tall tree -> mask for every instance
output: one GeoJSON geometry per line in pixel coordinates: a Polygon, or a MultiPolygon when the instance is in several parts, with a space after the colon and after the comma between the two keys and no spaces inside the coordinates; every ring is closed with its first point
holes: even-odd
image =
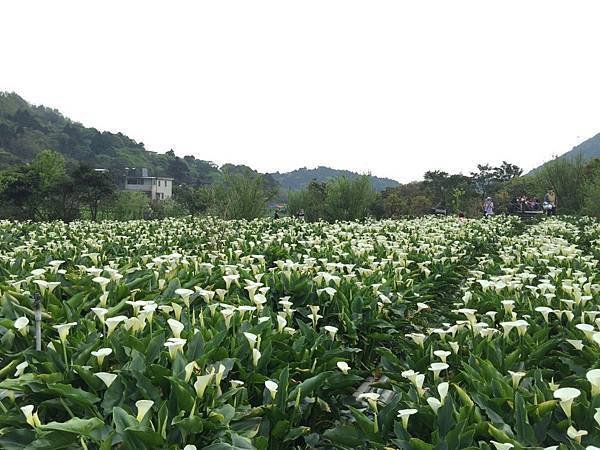
{"type": "Polygon", "coordinates": [[[268,188],[263,176],[249,171],[244,171],[236,173],[231,173],[226,171],[221,181],[215,184],[212,188],[211,211],[216,215],[229,219],[253,219],[265,215],[267,202],[274,196],[275,192],[268,188]]]}
{"type": "Polygon", "coordinates": [[[73,180],[81,202],[88,208],[92,220],[96,222],[101,202],[109,202],[116,190],[116,186],[108,173],[96,171],[85,165],[81,165],[73,172],[73,180]]]}
{"type": "Polygon", "coordinates": [[[71,179],[66,171],[64,158],[59,154],[50,150],[44,150],[38,154],[30,164],[25,164],[4,172],[0,177],[0,199],[4,205],[6,210],[11,210],[14,217],[35,220],[71,220],[78,216],[78,210],[76,198],[71,179]]]}
{"type": "Polygon", "coordinates": [[[500,166],[495,167],[488,164],[477,164],[477,171],[471,172],[471,181],[476,192],[483,196],[491,195],[498,190],[502,183],[505,183],[521,175],[523,171],[521,168],[504,160],[500,166]]]}

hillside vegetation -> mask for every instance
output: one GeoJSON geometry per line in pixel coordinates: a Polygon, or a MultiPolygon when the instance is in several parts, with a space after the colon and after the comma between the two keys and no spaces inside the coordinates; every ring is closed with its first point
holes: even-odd
{"type": "MultiPolygon", "coordinates": [[[[328,167],[320,166],[314,169],[308,169],[304,167],[287,173],[271,173],[270,175],[281,185],[282,189],[294,191],[298,191],[305,188],[313,181],[320,182],[326,182],[337,178],[344,177],[350,179],[359,177],[359,174],[351,171],[333,169],[328,167]]],[[[381,191],[390,187],[396,187],[400,185],[397,181],[387,178],[383,178],[370,176],[373,187],[376,191],[381,191]]]]}
{"type": "Polygon", "coordinates": [[[352,220],[367,217],[388,217],[417,216],[430,213],[433,207],[452,213],[475,217],[480,216],[483,198],[493,197],[496,214],[512,211],[518,198],[526,198],[530,204],[539,204],[548,190],[553,189],[558,197],[558,211],[562,214],[583,214],[600,216],[600,159],[594,157],[600,146],[600,135],[583,143],[564,156],[547,163],[533,173],[524,176],[518,166],[505,161],[500,165],[478,164],[477,170],[468,174],[444,172],[433,167],[423,175],[423,180],[401,185],[394,181],[320,166],[315,169],[302,168],[288,173],[261,174],[244,165],[223,164],[220,168],[212,162],[191,156],[179,157],[171,150],[163,154],[146,150],[143,143],[135,141],[121,133],[102,132],[70,120],[57,111],[43,106],[31,105],[16,94],[0,93],[0,217],[25,220],[126,219],[207,214],[229,219],[262,217],[276,204],[287,203],[286,213],[304,215],[307,220],[352,220]],[[125,167],[148,167],[150,174],[174,177],[173,198],[166,202],[150,202],[144,196],[118,190],[125,167]],[[92,170],[99,167],[110,169],[111,182],[92,170]]]}
{"type": "MultiPolygon", "coordinates": [[[[221,178],[224,170],[236,172],[250,170],[257,173],[248,167],[228,164],[220,168],[209,160],[198,159],[190,155],[179,158],[172,149],[164,153],[158,153],[147,150],[142,142],[137,142],[122,133],[103,132],[93,128],[87,127],[64,116],[58,110],[31,104],[15,93],[0,92],[0,170],[17,164],[31,162],[42,150],[53,150],[61,154],[70,165],[85,164],[92,167],[110,169],[117,174],[122,173],[125,167],[147,167],[151,175],[156,175],[173,177],[176,183],[195,186],[211,184],[221,178]]],[[[356,178],[358,173],[324,167],[311,170],[300,169],[287,173],[266,174],[266,183],[273,186],[279,183],[283,191],[303,189],[311,180],[324,181],[341,177],[356,178]]],[[[379,190],[398,185],[396,181],[383,178],[371,177],[374,189],[379,190]]]]}
{"type": "MultiPolygon", "coordinates": [[[[559,156],[558,159],[570,160],[572,161],[577,159],[584,163],[600,157],[600,133],[599,133],[574,147],[569,151],[559,156]]],[[[541,168],[547,165],[550,161],[545,163],[541,166],[534,169],[529,173],[535,173],[541,168]]]]}
{"type": "Polygon", "coordinates": [[[182,183],[197,184],[211,183],[219,175],[219,170],[215,164],[189,156],[180,158],[171,151],[161,154],[146,150],[142,142],[137,142],[122,133],[102,132],[94,128],[86,127],[65,117],[57,110],[41,106],[33,106],[15,93],[0,93],[0,169],[20,163],[32,161],[42,150],[52,149],[63,155],[69,164],[84,163],[93,167],[107,168],[117,172],[123,171],[124,167],[148,167],[151,174],[170,176],[182,183]]]}

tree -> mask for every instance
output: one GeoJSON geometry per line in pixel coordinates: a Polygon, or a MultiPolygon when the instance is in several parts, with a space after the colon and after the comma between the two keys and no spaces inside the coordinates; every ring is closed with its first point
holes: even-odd
{"type": "Polygon", "coordinates": [[[471,181],[476,192],[482,196],[486,196],[491,195],[499,189],[500,185],[520,176],[522,173],[522,169],[513,164],[503,161],[501,165],[497,167],[490,166],[489,164],[477,164],[477,172],[471,172],[471,181]]]}
{"type": "Polygon", "coordinates": [[[108,202],[114,194],[116,190],[116,186],[108,173],[96,171],[85,165],[81,165],[73,172],[73,181],[76,187],[81,203],[85,205],[89,210],[91,220],[96,221],[101,202],[108,202]]]}
{"type": "Polygon", "coordinates": [[[367,175],[352,178],[342,177],[326,182],[320,182],[313,180],[306,189],[296,192],[289,192],[289,207],[290,213],[295,214],[300,210],[304,210],[306,220],[313,221],[324,219],[329,221],[344,220],[355,220],[364,218],[373,214],[377,205],[378,196],[373,187],[371,180],[367,175]]]}
{"type": "Polygon", "coordinates": [[[209,212],[226,219],[254,219],[265,215],[267,203],[276,193],[267,187],[263,176],[249,171],[243,171],[235,173],[225,172],[223,178],[212,187],[209,212]]]}
{"type": "Polygon", "coordinates": [[[64,157],[60,154],[52,150],[44,150],[37,155],[30,165],[32,170],[39,174],[40,180],[40,188],[46,192],[50,191],[58,184],[64,182],[67,176],[64,157]]]}
{"type": "Polygon", "coordinates": [[[454,212],[458,212],[460,202],[456,200],[468,199],[476,194],[473,188],[470,178],[460,174],[449,174],[446,172],[437,170],[426,172],[424,178],[424,184],[429,191],[429,195],[433,201],[431,207],[439,205],[447,209],[454,208],[454,212]]]}
{"type": "Polygon", "coordinates": [[[107,212],[111,219],[122,220],[137,220],[145,218],[146,215],[150,213],[150,198],[145,193],[137,191],[121,191],[113,197],[113,200],[109,206],[107,212]]]}
{"type": "Polygon", "coordinates": [[[418,216],[428,214],[431,210],[434,203],[429,190],[424,182],[413,182],[384,190],[381,195],[385,217],[418,216]]]}
{"type": "Polygon", "coordinates": [[[573,159],[557,158],[546,164],[539,170],[538,179],[541,185],[540,190],[544,192],[550,189],[554,190],[557,196],[557,200],[559,212],[571,214],[576,214],[580,213],[583,206],[586,189],[586,175],[582,158],[580,156],[573,159]]]}
{"type": "Polygon", "coordinates": [[[312,222],[321,219],[325,217],[325,204],[327,192],[327,183],[318,181],[313,179],[305,189],[298,191],[290,191],[288,194],[288,208],[291,215],[295,215],[302,210],[305,215],[305,220],[312,222]]]}
{"type": "Polygon", "coordinates": [[[462,210],[462,200],[465,195],[465,189],[461,187],[457,187],[452,190],[452,207],[453,211],[457,212],[462,210]]]}
{"type": "Polygon", "coordinates": [[[447,172],[438,170],[428,171],[424,174],[425,186],[430,190],[431,196],[434,202],[443,206],[445,206],[447,201],[447,195],[448,191],[447,182],[449,175],[447,172]]]}
{"type": "Polygon", "coordinates": [[[202,186],[200,187],[194,187],[186,185],[179,186],[174,186],[173,191],[173,200],[183,209],[185,213],[192,214],[198,214],[205,213],[211,205],[212,193],[211,188],[202,186]]]}
{"type": "Polygon", "coordinates": [[[513,179],[521,176],[524,170],[516,165],[509,163],[505,161],[502,161],[502,164],[498,167],[495,168],[495,173],[496,179],[500,182],[507,182],[513,179]]]}
{"type": "Polygon", "coordinates": [[[0,176],[0,199],[4,207],[4,213],[19,219],[42,220],[72,220],[78,216],[78,208],[72,180],[66,172],[64,158],[59,154],[50,150],[46,150],[39,153],[30,164],[24,164],[3,172],[0,176]]]}
{"type": "Polygon", "coordinates": [[[600,170],[597,169],[589,175],[589,181],[585,186],[583,206],[583,212],[584,214],[596,217],[600,217],[600,170]]]}
{"type": "Polygon", "coordinates": [[[3,171],[0,175],[0,204],[2,207],[2,216],[6,218],[12,218],[20,220],[39,220],[43,219],[42,214],[38,209],[41,204],[40,182],[39,175],[24,164],[11,170],[3,171]]]}
{"type": "Polygon", "coordinates": [[[325,203],[325,218],[330,221],[341,220],[355,220],[367,217],[371,212],[372,207],[376,201],[377,195],[373,188],[371,181],[367,175],[363,175],[352,179],[341,177],[327,183],[325,203]]]}

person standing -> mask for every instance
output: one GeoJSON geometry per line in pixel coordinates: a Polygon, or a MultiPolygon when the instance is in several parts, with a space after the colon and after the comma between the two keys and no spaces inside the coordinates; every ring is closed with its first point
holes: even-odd
{"type": "Polygon", "coordinates": [[[545,211],[547,215],[554,215],[556,214],[557,202],[557,197],[555,192],[552,188],[545,194],[544,198],[544,202],[543,206],[545,211]]]}
{"type": "Polygon", "coordinates": [[[487,197],[484,202],[483,206],[484,214],[485,217],[489,217],[493,215],[494,214],[493,209],[494,209],[494,205],[493,201],[491,197],[487,197]]]}

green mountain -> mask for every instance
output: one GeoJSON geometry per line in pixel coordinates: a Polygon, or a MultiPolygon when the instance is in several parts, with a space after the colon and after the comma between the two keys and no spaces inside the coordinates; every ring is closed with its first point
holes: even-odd
{"type": "MultiPolygon", "coordinates": [[[[596,158],[600,158],[600,133],[599,133],[574,147],[569,151],[559,156],[558,159],[570,159],[581,158],[583,162],[587,162],[596,158]]],[[[530,173],[534,173],[544,166],[546,163],[528,172],[530,173]]]]}
{"type": "Polygon", "coordinates": [[[85,163],[96,168],[106,168],[118,173],[129,167],[147,167],[151,175],[172,176],[178,183],[199,184],[211,183],[222,174],[213,162],[197,159],[193,156],[177,157],[172,150],[162,154],[146,150],[142,142],[137,142],[122,133],[101,132],[94,128],[86,127],[65,117],[57,110],[41,106],[31,105],[17,94],[0,92],[0,169],[19,163],[29,162],[42,150],[51,149],[61,153],[70,164],[85,163]]]}
{"type": "MultiPolygon", "coordinates": [[[[332,169],[328,167],[320,166],[314,169],[301,168],[290,172],[282,173],[276,172],[270,174],[280,185],[284,190],[296,191],[305,188],[313,180],[321,182],[341,177],[353,178],[361,175],[352,171],[332,169]]],[[[392,179],[370,176],[375,190],[381,191],[389,187],[395,187],[400,185],[400,183],[392,179]]]]}
{"type": "MultiPolygon", "coordinates": [[[[30,162],[40,151],[49,149],[57,151],[64,156],[68,164],[75,165],[83,162],[92,167],[109,169],[117,175],[129,167],[148,168],[150,175],[167,176],[173,177],[178,184],[198,185],[211,183],[220,178],[224,170],[235,171],[252,169],[245,166],[238,166],[227,164],[220,168],[215,163],[190,156],[179,157],[171,150],[165,153],[158,153],[146,150],[142,142],[137,142],[122,133],[102,132],[94,128],[87,127],[64,116],[59,111],[43,106],[34,106],[15,93],[0,92],[0,170],[16,164],[30,162]]],[[[282,191],[303,189],[311,180],[324,181],[342,176],[357,177],[357,173],[325,167],[319,167],[315,169],[300,169],[286,173],[266,174],[267,182],[275,187],[278,182],[282,191]]],[[[396,181],[384,178],[372,177],[374,187],[379,190],[400,184],[396,181]]]]}
{"type": "Polygon", "coordinates": [[[588,161],[592,159],[600,157],[600,133],[576,146],[571,150],[562,155],[561,154],[561,158],[570,158],[581,157],[584,161],[588,161]]]}

